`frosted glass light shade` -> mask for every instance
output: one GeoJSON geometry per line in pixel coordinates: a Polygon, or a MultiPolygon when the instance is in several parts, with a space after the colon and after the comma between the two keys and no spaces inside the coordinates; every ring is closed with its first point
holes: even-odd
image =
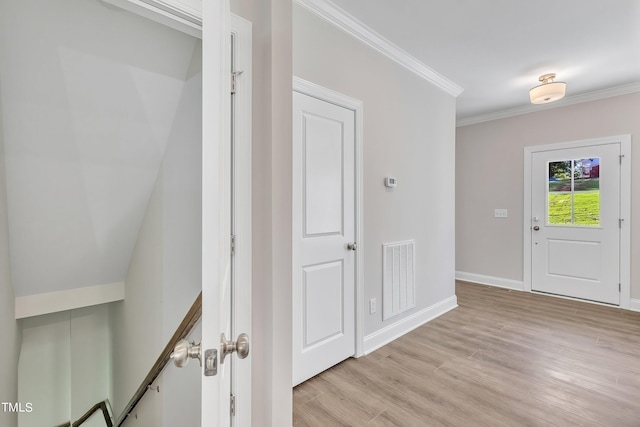
{"type": "Polygon", "coordinates": [[[545,83],[531,89],[530,92],[530,99],[531,103],[536,104],[542,104],[551,102],[559,100],[565,96],[566,88],[566,83],[562,82],[552,82],[548,83],[545,83]]]}

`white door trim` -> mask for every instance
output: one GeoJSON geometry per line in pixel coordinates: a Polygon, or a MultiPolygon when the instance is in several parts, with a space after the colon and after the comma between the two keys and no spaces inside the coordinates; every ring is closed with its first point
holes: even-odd
{"type": "Polygon", "coordinates": [[[582,147],[606,144],[619,143],[623,157],[621,165],[620,200],[620,214],[623,219],[620,234],[620,281],[621,285],[620,302],[620,308],[629,309],[631,304],[630,291],[630,260],[631,238],[630,230],[631,208],[631,134],[614,136],[528,147],[524,147],[524,162],[523,167],[524,175],[523,244],[523,278],[524,290],[531,293],[532,281],[531,238],[532,196],[531,191],[532,173],[531,166],[532,154],[538,152],[582,147]]]}
{"type": "Polygon", "coordinates": [[[362,228],[363,224],[362,217],[363,196],[362,185],[363,180],[362,155],[362,130],[363,102],[340,93],[294,76],[293,77],[293,90],[300,93],[334,104],[347,109],[354,111],[355,115],[355,213],[355,240],[359,248],[354,254],[356,263],[355,292],[355,358],[364,355],[364,304],[363,300],[364,294],[364,258],[362,249],[364,246],[362,228]]]}

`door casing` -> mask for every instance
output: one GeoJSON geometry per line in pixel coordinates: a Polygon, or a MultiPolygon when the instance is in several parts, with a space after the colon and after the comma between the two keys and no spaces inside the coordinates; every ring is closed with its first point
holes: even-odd
{"type": "Polygon", "coordinates": [[[354,111],[355,115],[355,239],[359,249],[354,252],[355,260],[355,358],[364,355],[364,252],[362,211],[363,203],[362,196],[363,168],[362,132],[363,102],[319,85],[294,76],[292,80],[292,90],[339,106],[354,111]]]}
{"type": "Polygon", "coordinates": [[[524,174],[523,245],[523,279],[525,291],[532,292],[532,266],[531,250],[532,238],[531,233],[532,203],[532,193],[531,189],[532,179],[532,154],[537,152],[584,147],[604,144],[619,143],[622,154],[620,192],[620,212],[622,220],[620,234],[620,279],[621,283],[620,302],[620,308],[629,309],[631,300],[630,293],[630,259],[631,237],[630,229],[631,209],[631,135],[619,135],[615,136],[543,145],[525,147],[523,168],[524,174]]]}

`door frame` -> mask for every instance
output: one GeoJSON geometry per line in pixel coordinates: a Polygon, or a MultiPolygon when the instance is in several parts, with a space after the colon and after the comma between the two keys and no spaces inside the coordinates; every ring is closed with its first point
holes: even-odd
{"type": "Polygon", "coordinates": [[[618,135],[614,136],[526,147],[524,149],[524,162],[523,167],[524,177],[523,242],[523,287],[525,291],[532,292],[532,262],[532,252],[531,248],[532,240],[531,231],[532,205],[532,193],[531,188],[533,171],[531,165],[533,153],[540,152],[585,147],[606,144],[620,143],[621,153],[620,190],[620,214],[622,221],[620,231],[620,284],[621,288],[620,295],[620,308],[629,309],[631,301],[630,281],[631,217],[631,135],[618,135]]]}
{"type": "MultiPolygon", "coordinates": [[[[359,248],[354,252],[355,258],[355,293],[354,297],[355,305],[355,357],[364,356],[364,257],[362,253],[364,247],[363,236],[363,222],[362,218],[363,198],[362,184],[363,180],[363,151],[362,147],[363,113],[363,102],[343,94],[297,77],[293,75],[292,82],[292,90],[344,108],[353,111],[355,116],[355,240],[359,248]]],[[[297,256],[294,250],[292,255],[297,256]]]]}

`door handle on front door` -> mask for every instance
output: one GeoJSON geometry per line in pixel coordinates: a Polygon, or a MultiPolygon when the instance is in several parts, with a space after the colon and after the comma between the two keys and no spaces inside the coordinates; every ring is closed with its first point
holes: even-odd
{"type": "Polygon", "coordinates": [[[351,242],[347,243],[347,249],[353,251],[355,251],[357,248],[357,243],[355,242],[351,242]]]}
{"type": "Polygon", "coordinates": [[[534,226],[532,227],[534,231],[538,231],[540,228],[540,227],[536,225],[537,226],[534,226]]]}

